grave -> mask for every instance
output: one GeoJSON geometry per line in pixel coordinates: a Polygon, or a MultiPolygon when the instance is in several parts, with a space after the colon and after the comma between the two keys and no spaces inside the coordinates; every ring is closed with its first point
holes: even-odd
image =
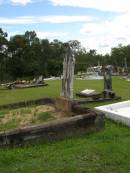
{"type": "Polygon", "coordinates": [[[103,75],[102,77],[101,72],[102,66],[93,66],[95,67],[91,67],[87,68],[87,72],[83,79],[90,80],[102,80],[103,79],[103,75]]]}
{"type": "MultiPolygon", "coordinates": [[[[107,101],[112,100],[116,100],[122,98],[118,96],[117,96],[115,92],[112,89],[112,71],[111,66],[105,66],[103,72],[104,70],[104,90],[100,93],[96,93],[98,92],[94,91],[90,93],[85,90],[78,93],[76,95],[80,97],[87,98],[84,100],[79,100],[80,103],[93,102],[107,101]]],[[[91,91],[90,88],[89,90],[91,91]]]]}
{"type": "Polygon", "coordinates": [[[102,70],[102,66],[98,65],[98,66],[89,67],[87,68],[87,72],[85,73],[78,73],[77,75],[77,79],[84,80],[102,80],[103,78],[101,70],[102,70]]]}
{"type": "Polygon", "coordinates": [[[105,113],[106,117],[115,121],[115,122],[119,122],[130,127],[130,100],[126,101],[125,101],[113,104],[105,105],[106,106],[95,107],[95,109],[104,113],[105,113]]]}
{"type": "MultiPolygon", "coordinates": [[[[46,142],[58,139],[62,139],[66,137],[70,137],[76,135],[78,135],[95,132],[103,129],[105,124],[104,119],[104,114],[91,109],[80,106],[77,102],[74,101],[73,96],[73,84],[74,72],[75,60],[74,55],[70,47],[68,46],[67,45],[66,52],[63,64],[63,72],[62,87],[61,96],[55,99],[48,98],[38,99],[40,100],[35,100],[7,105],[2,105],[1,108],[6,108],[10,107],[14,108],[20,106],[22,107],[26,105],[27,106],[36,104],[37,105],[47,105],[51,106],[51,110],[53,110],[53,115],[52,116],[53,118],[55,113],[55,117],[61,117],[57,120],[51,120],[45,123],[31,126],[27,126],[23,128],[21,127],[17,129],[0,133],[0,146],[7,146],[22,145],[28,143],[46,142]]],[[[30,114],[33,118],[37,116],[35,116],[30,114]]],[[[9,115],[9,120],[10,118],[10,113],[9,115]]]]}
{"type": "Polygon", "coordinates": [[[9,89],[23,89],[30,88],[41,87],[49,85],[45,83],[43,77],[44,76],[40,76],[36,78],[35,78],[31,81],[22,80],[18,80],[14,82],[6,84],[5,85],[6,88],[9,89]]]}

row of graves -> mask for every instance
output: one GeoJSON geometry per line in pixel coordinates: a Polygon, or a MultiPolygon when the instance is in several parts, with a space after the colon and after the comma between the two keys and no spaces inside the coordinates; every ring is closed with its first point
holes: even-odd
{"type": "Polygon", "coordinates": [[[16,81],[4,84],[2,84],[2,88],[3,87],[6,89],[21,89],[30,88],[41,87],[46,86],[49,84],[45,83],[43,76],[39,76],[37,77],[30,81],[31,80],[16,80],[16,81]]]}
{"type": "MultiPolygon", "coordinates": [[[[80,72],[77,74],[77,79],[86,80],[100,80],[104,78],[104,73],[106,66],[99,65],[101,64],[99,62],[97,66],[92,66],[88,67],[86,73],[80,72]]],[[[130,81],[130,66],[129,68],[127,64],[127,60],[128,59],[124,58],[124,65],[123,67],[111,65],[108,65],[109,68],[111,68],[111,72],[112,76],[123,76],[126,80],[130,81]]]]}
{"type": "MultiPolygon", "coordinates": [[[[66,47],[65,59],[64,57],[63,68],[62,89],[59,97],[54,99],[50,98],[46,98],[30,101],[25,102],[21,102],[19,105],[24,107],[27,105],[36,104],[34,105],[42,106],[43,109],[37,108],[37,113],[41,113],[45,112],[45,106],[47,106],[46,109],[52,113],[52,117],[46,123],[42,123],[34,125],[30,125],[23,127],[22,126],[14,130],[1,132],[0,135],[0,147],[7,146],[21,145],[33,143],[44,142],[62,139],[68,137],[89,133],[96,132],[105,128],[105,114],[109,118],[120,120],[117,113],[115,119],[115,113],[109,114],[108,110],[116,108],[116,112],[119,107],[121,108],[124,103],[120,102],[121,105],[117,106],[108,106],[107,108],[103,107],[96,107],[95,109],[91,109],[87,107],[80,106],[80,99],[75,101],[73,94],[74,73],[75,63],[75,59],[74,54],[70,46],[68,44],[66,47]]],[[[79,96],[85,96],[85,100],[88,97],[95,101],[110,99],[120,99],[116,95],[112,90],[112,82],[111,71],[109,67],[106,67],[104,73],[104,89],[102,93],[88,93],[84,95],[80,94],[79,96]]],[[[17,102],[16,104],[8,105],[12,108],[18,107],[17,102]]],[[[34,116],[33,118],[36,118],[36,110],[34,116]]],[[[127,103],[127,107],[130,104],[127,103]]]]}

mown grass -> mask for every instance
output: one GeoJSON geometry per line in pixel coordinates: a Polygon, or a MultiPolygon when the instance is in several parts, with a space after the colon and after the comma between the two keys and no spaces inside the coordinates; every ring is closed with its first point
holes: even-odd
{"type": "Polygon", "coordinates": [[[62,140],[64,141],[56,141],[52,143],[31,146],[22,148],[6,149],[0,149],[0,172],[3,173],[63,173],[101,173],[99,172],[106,173],[130,173],[130,129],[114,123],[107,121],[106,126],[104,131],[88,135],[85,135],[78,137],[67,139],[62,140]]]}
{"type": "MultiPolygon", "coordinates": [[[[60,95],[61,86],[61,82],[59,80],[55,80],[53,81],[47,81],[47,82],[49,85],[48,86],[35,88],[25,89],[6,90],[0,90],[0,98],[3,98],[1,99],[0,100],[0,105],[12,103],[34,99],[36,99],[46,97],[56,97],[60,95]]],[[[126,100],[130,98],[130,94],[129,90],[130,86],[130,82],[126,81],[123,79],[119,77],[114,77],[113,80],[113,88],[116,92],[118,95],[122,96],[122,100],[126,100]]],[[[92,80],[76,80],[74,84],[74,94],[75,94],[80,91],[87,88],[94,89],[98,90],[96,91],[101,91],[103,88],[103,80],[92,80]]],[[[111,102],[106,103],[107,104],[111,102]]],[[[93,105],[95,106],[94,103],[93,105]]]]}
{"type": "MultiPolygon", "coordinates": [[[[106,119],[106,124],[104,130],[100,132],[88,135],[84,135],[68,139],[68,138],[61,141],[56,141],[52,143],[43,144],[20,148],[8,149],[0,149],[0,173],[101,173],[130,173],[130,128],[112,122],[106,119]]],[[[0,91],[0,98],[1,94],[4,96],[2,100],[0,100],[0,104],[8,103],[18,101],[24,100],[44,97],[48,96],[54,97],[59,95],[60,81],[49,81],[49,86],[42,88],[13,91],[5,91],[2,93],[0,91]]],[[[113,84],[113,88],[118,95],[122,96],[122,100],[126,100],[130,99],[130,82],[125,81],[119,78],[114,78],[113,84]]],[[[103,87],[103,81],[75,81],[75,93],[83,89],[88,88],[96,89],[99,91],[101,91],[103,87]]],[[[92,107],[103,104],[105,103],[98,103],[94,104],[86,104],[92,107]]]]}

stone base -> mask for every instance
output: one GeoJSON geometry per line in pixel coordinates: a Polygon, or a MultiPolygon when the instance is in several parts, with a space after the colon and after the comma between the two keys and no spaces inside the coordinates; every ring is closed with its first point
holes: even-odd
{"type": "Polygon", "coordinates": [[[106,98],[112,98],[112,99],[116,97],[116,95],[114,91],[110,90],[105,90],[101,93],[103,93],[103,97],[106,98]]]}
{"type": "Polygon", "coordinates": [[[55,106],[58,111],[68,112],[72,112],[72,101],[66,98],[63,97],[59,97],[55,99],[55,106]]]}

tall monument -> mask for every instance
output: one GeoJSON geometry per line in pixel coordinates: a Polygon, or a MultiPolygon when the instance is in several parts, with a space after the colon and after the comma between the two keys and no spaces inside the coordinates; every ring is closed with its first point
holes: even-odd
{"type": "Polygon", "coordinates": [[[73,100],[73,87],[74,73],[75,63],[74,52],[73,54],[72,50],[68,44],[66,48],[65,57],[63,63],[63,74],[62,85],[62,89],[61,96],[65,97],[66,98],[71,100],[72,98],[73,100]]]}
{"type": "Polygon", "coordinates": [[[104,70],[104,90],[108,90],[112,91],[112,67],[110,66],[106,66],[104,70]]]}

